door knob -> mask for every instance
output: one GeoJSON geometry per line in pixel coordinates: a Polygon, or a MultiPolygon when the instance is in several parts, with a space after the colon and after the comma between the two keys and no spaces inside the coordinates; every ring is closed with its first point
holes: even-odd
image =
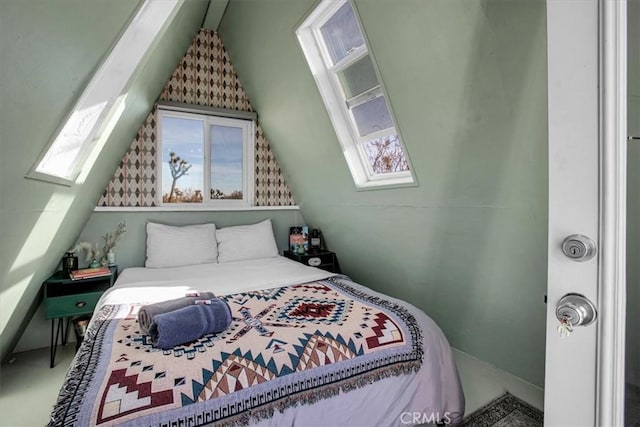
{"type": "Polygon", "coordinates": [[[562,297],[558,302],[556,306],[556,316],[560,321],[569,323],[571,327],[578,326],[587,326],[595,322],[597,315],[597,311],[595,305],[587,298],[583,295],[575,293],[569,293],[562,297]]]}
{"type": "Polygon", "coordinates": [[[574,234],[565,238],[562,244],[562,251],[567,257],[580,262],[592,259],[596,253],[596,243],[590,238],[580,234],[574,234]]]}

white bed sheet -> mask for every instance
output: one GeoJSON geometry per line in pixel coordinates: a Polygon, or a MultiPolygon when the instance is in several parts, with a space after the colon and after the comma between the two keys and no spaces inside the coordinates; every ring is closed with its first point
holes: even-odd
{"type": "MultiPolygon", "coordinates": [[[[386,378],[369,385],[330,398],[322,399],[312,404],[290,407],[281,412],[275,412],[273,418],[261,420],[253,425],[266,426],[406,426],[442,420],[448,421],[454,425],[462,421],[464,410],[464,395],[449,343],[436,323],[417,308],[407,303],[356,284],[355,287],[404,305],[415,317],[423,332],[424,360],[423,365],[417,373],[386,378]]],[[[98,303],[98,308],[105,304],[118,304],[136,302],[155,302],[183,296],[187,291],[211,291],[218,295],[222,295],[283,286],[325,279],[333,275],[323,270],[306,266],[283,257],[278,257],[218,264],[206,264],[176,268],[130,268],[123,271],[112,288],[106,292],[98,303]]]]}
{"type": "Polygon", "coordinates": [[[171,268],[148,268],[136,267],[123,270],[113,287],[104,293],[97,305],[96,312],[103,304],[120,304],[134,302],[151,303],[184,296],[187,291],[210,291],[218,295],[223,295],[270,288],[325,279],[335,274],[317,268],[309,267],[281,256],[274,257],[226,263],[213,263],[171,268]]]}

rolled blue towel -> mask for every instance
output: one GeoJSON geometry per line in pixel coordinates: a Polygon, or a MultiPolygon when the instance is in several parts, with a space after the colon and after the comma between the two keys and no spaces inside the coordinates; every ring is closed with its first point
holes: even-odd
{"type": "Polygon", "coordinates": [[[208,300],[215,297],[214,293],[210,292],[195,292],[192,294],[188,294],[187,296],[179,298],[142,306],[139,310],[138,315],[138,321],[142,334],[148,334],[153,319],[156,315],[166,313],[195,304],[195,301],[200,300],[208,300]]]}
{"type": "Polygon", "coordinates": [[[187,343],[195,340],[206,334],[220,332],[226,329],[232,322],[231,310],[225,300],[214,298],[204,303],[198,303],[167,313],[156,315],[149,330],[149,335],[154,346],[163,349],[169,349],[181,344],[187,343]]]}

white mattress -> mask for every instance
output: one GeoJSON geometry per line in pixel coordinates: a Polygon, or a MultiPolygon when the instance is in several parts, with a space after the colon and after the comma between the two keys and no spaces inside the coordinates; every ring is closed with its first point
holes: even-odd
{"type": "Polygon", "coordinates": [[[128,268],[122,271],[113,287],[106,292],[98,303],[96,311],[104,304],[118,304],[136,302],[151,303],[184,296],[186,291],[210,291],[218,295],[223,295],[301,283],[324,279],[333,275],[326,271],[304,265],[280,256],[276,257],[225,263],[212,263],[170,268],[128,268]]]}

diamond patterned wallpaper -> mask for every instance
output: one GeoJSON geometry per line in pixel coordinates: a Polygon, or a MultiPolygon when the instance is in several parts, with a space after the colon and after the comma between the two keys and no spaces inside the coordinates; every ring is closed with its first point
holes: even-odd
{"type": "MultiPolygon", "coordinates": [[[[244,111],[253,111],[236,73],[217,33],[203,29],[197,35],[160,95],[158,101],[170,101],[244,111]]],[[[98,202],[98,206],[125,207],[157,207],[156,148],[156,107],[154,107],[139,130],[132,144],[119,165],[115,173],[98,202]]],[[[256,128],[255,158],[254,205],[259,206],[287,206],[295,203],[262,129],[258,121],[256,128]]]]}

